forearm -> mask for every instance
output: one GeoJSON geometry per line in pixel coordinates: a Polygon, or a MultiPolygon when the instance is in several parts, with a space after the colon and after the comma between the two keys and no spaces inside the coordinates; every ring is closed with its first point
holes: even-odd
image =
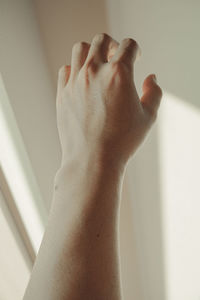
{"type": "Polygon", "coordinates": [[[119,214],[119,209],[121,188],[124,174],[124,169],[115,166],[114,163],[103,164],[96,158],[91,156],[81,161],[71,161],[67,163],[57,172],[55,180],[53,201],[47,228],[24,300],[35,299],[60,299],[72,300],[74,299],[117,300],[121,299],[119,262],[118,236],[119,214]]]}
{"type": "Polygon", "coordinates": [[[68,159],[56,175],[54,195],[48,224],[24,300],[86,300],[121,300],[119,262],[118,233],[120,198],[123,178],[127,162],[142,142],[156,118],[157,112],[162,95],[162,91],[152,75],[148,76],[143,83],[143,96],[139,99],[133,79],[133,63],[136,59],[139,47],[133,39],[125,39],[119,44],[106,34],[97,34],[90,44],[83,42],[77,43],[73,46],[72,53],[71,65],[63,66],[59,71],[56,102],[57,118],[57,124],[63,156],[68,159]],[[99,151],[90,150],[95,148],[99,151]]]}

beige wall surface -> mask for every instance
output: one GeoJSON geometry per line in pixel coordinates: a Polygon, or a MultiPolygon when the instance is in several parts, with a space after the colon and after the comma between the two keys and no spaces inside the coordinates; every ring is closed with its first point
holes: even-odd
{"type": "MultiPolygon", "coordinates": [[[[84,41],[91,42],[93,36],[97,33],[106,32],[120,42],[124,37],[131,37],[137,40],[142,50],[142,56],[135,66],[135,78],[136,86],[140,96],[143,79],[150,73],[156,73],[159,83],[163,89],[178,97],[182,103],[189,103],[197,109],[200,107],[198,85],[199,76],[198,72],[200,45],[199,34],[200,22],[199,17],[200,5],[199,1],[123,0],[107,0],[103,1],[93,0],[18,0],[2,0],[0,14],[1,45],[0,66],[3,77],[17,121],[23,137],[32,166],[48,212],[52,195],[53,178],[60,162],[60,147],[57,133],[55,115],[55,102],[57,75],[59,67],[64,64],[70,64],[72,45],[78,41],[84,41]]],[[[162,194],[163,182],[161,177],[162,161],[160,161],[159,142],[160,124],[159,120],[142,146],[128,166],[123,188],[121,210],[120,238],[123,290],[125,300],[186,300],[173,295],[169,297],[167,287],[167,275],[165,265],[165,239],[163,235],[162,194]]],[[[173,165],[170,165],[170,172],[173,172],[173,165]]]]}
{"type": "Polygon", "coordinates": [[[200,225],[195,210],[199,198],[198,185],[195,174],[199,174],[199,156],[195,154],[199,146],[199,135],[194,133],[199,126],[197,120],[200,106],[199,97],[199,70],[200,62],[199,58],[200,46],[199,32],[200,24],[199,14],[200,10],[200,2],[195,0],[190,1],[130,0],[106,0],[110,28],[117,38],[131,37],[137,40],[142,50],[142,56],[135,66],[135,79],[137,88],[140,95],[143,80],[149,73],[156,73],[159,83],[165,92],[164,102],[161,106],[160,115],[162,116],[154,127],[144,145],[139,150],[128,169],[128,176],[131,198],[135,244],[139,267],[140,299],[161,299],[180,300],[192,298],[198,299],[200,292],[198,280],[199,256],[195,254],[199,247],[198,239],[194,242],[193,237],[199,230],[200,225]],[[195,125],[187,126],[187,122],[195,125]],[[191,219],[190,223],[185,220],[191,219]],[[195,228],[194,224],[198,224],[195,228]]]}
{"type": "Polygon", "coordinates": [[[57,1],[53,0],[34,0],[38,21],[40,26],[40,30],[49,65],[55,86],[56,86],[58,69],[64,64],[70,64],[71,56],[71,50],[74,43],[80,41],[86,41],[90,43],[93,36],[97,33],[108,31],[108,24],[105,5],[104,1],[94,0],[77,1],[71,0],[61,0],[57,1]]]}
{"type": "Polygon", "coordinates": [[[52,195],[53,179],[60,162],[60,148],[56,126],[55,101],[55,91],[52,86],[51,76],[49,73],[49,68],[46,61],[46,55],[43,49],[33,6],[32,1],[28,0],[21,0],[17,1],[11,0],[0,0],[0,69],[11,104],[31,162],[46,207],[48,210],[52,195]]]}
{"type": "Polygon", "coordinates": [[[0,189],[0,227],[1,233],[0,238],[1,242],[0,253],[0,299],[5,300],[10,300],[14,299],[17,300],[21,300],[23,296],[30,275],[30,271],[32,266],[30,260],[28,256],[22,240],[17,229],[16,230],[16,225],[13,221],[12,216],[6,204],[6,200],[0,189]]]}

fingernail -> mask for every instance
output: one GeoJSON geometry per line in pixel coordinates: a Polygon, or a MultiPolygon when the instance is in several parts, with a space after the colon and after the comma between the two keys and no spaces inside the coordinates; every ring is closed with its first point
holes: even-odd
{"type": "Polygon", "coordinates": [[[157,83],[157,78],[155,74],[152,75],[154,76],[152,76],[155,82],[157,83]]]}

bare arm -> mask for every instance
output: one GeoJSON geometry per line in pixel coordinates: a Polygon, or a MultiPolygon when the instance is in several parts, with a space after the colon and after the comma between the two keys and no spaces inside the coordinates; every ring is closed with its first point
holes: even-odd
{"type": "Polygon", "coordinates": [[[72,57],[71,66],[63,66],[59,73],[57,97],[57,119],[58,129],[62,150],[62,159],[61,166],[55,177],[54,195],[47,227],[25,295],[23,300],[49,300],[81,300],[85,299],[92,300],[117,300],[122,299],[119,263],[118,233],[121,191],[125,170],[128,162],[144,138],[155,119],[162,94],[161,90],[151,75],[146,78],[143,85],[143,97],[139,99],[133,80],[133,65],[138,52],[138,45],[133,39],[125,39],[119,44],[106,34],[95,35],[91,44],[83,43],[76,43],[72,50],[72,57]]]}

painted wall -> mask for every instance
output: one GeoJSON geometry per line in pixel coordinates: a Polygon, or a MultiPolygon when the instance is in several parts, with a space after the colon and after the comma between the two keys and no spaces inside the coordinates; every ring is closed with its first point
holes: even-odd
{"type": "MultiPolygon", "coordinates": [[[[161,87],[170,94],[164,96],[166,103],[177,102],[169,95],[176,95],[180,108],[186,104],[186,113],[182,114],[181,109],[177,109],[170,127],[172,105],[162,106],[160,115],[164,121],[158,120],[144,144],[138,151],[128,167],[125,178],[121,211],[121,221],[120,230],[121,234],[122,272],[124,299],[153,300],[174,300],[199,299],[198,278],[199,261],[198,254],[198,238],[194,239],[200,225],[198,219],[198,195],[197,183],[192,179],[199,174],[197,168],[199,160],[198,154],[188,147],[183,154],[172,150],[172,146],[180,150],[184,145],[183,140],[190,136],[193,126],[199,126],[196,121],[189,131],[181,131],[182,127],[178,127],[179,119],[184,115],[184,121],[194,116],[187,107],[187,103],[191,104],[195,111],[199,111],[198,71],[200,44],[198,37],[200,25],[198,14],[200,7],[200,1],[186,1],[130,0],[82,1],[46,0],[24,1],[5,0],[0,3],[1,47],[0,66],[13,109],[25,142],[29,156],[48,211],[51,199],[53,178],[60,161],[60,150],[55,121],[55,99],[58,68],[65,63],[70,64],[72,43],[83,40],[90,42],[95,33],[106,32],[119,41],[126,37],[131,37],[137,40],[142,49],[142,56],[135,66],[135,82],[140,96],[143,79],[150,73],[156,73],[161,87]],[[189,196],[185,198],[182,208],[180,198],[176,209],[171,205],[180,195],[180,187],[183,195],[189,195],[189,191],[195,191],[193,204],[190,205],[189,196]],[[180,179],[180,174],[185,171],[178,166],[174,174],[174,163],[184,161],[193,170],[180,179]],[[186,249],[180,257],[180,248],[173,242],[176,241],[186,249]],[[177,144],[173,143],[180,134],[184,138],[177,144]],[[185,223],[188,207],[190,208],[190,219],[185,223]],[[167,141],[168,151],[161,150],[167,141]],[[170,129],[175,135],[167,135],[170,129]],[[179,211],[179,218],[177,223],[177,211],[179,211]],[[196,220],[191,225],[190,220],[196,220]],[[192,273],[195,279],[190,278],[192,273]],[[193,155],[193,160],[188,159],[193,155]]],[[[192,141],[196,141],[194,135],[192,141]]]]}
{"type": "Polygon", "coordinates": [[[149,73],[156,73],[159,83],[165,92],[157,124],[143,147],[137,152],[136,159],[129,167],[129,182],[131,187],[131,199],[135,232],[134,236],[137,249],[141,294],[141,299],[168,299],[173,300],[200,299],[199,279],[200,259],[198,254],[199,250],[199,230],[200,226],[199,215],[200,207],[199,203],[200,195],[198,186],[200,158],[198,154],[200,145],[199,130],[199,110],[200,106],[199,97],[199,62],[200,42],[199,35],[200,21],[199,17],[200,1],[192,1],[130,0],[106,1],[111,30],[117,38],[131,37],[137,40],[142,49],[142,56],[135,66],[135,78],[137,87],[140,94],[143,80],[149,73]]]}
{"type": "Polygon", "coordinates": [[[0,229],[1,233],[0,238],[1,242],[0,253],[0,270],[1,268],[0,277],[0,299],[5,300],[13,300],[11,299],[21,300],[23,296],[25,289],[29,279],[31,267],[31,263],[23,243],[16,228],[16,225],[13,221],[13,219],[6,204],[6,201],[0,189],[0,229]]]}
{"type": "Polygon", "coordinates": [[[55,99],[55,91],[53,88],[45,53],[43,49],[38,26],[35,16],[33,5],[30,0],[21,0],[17,1],[9,0],[2,0],[0,3],[0,38],[1,42],[0,49],[0,68],[5,86],[20,130],[26,146],[27,150],[37,181],[39,185],[46,209],[48,209],[52,196],[53,179],[60,162],[60,147],[56,128],[55,99]]]}

